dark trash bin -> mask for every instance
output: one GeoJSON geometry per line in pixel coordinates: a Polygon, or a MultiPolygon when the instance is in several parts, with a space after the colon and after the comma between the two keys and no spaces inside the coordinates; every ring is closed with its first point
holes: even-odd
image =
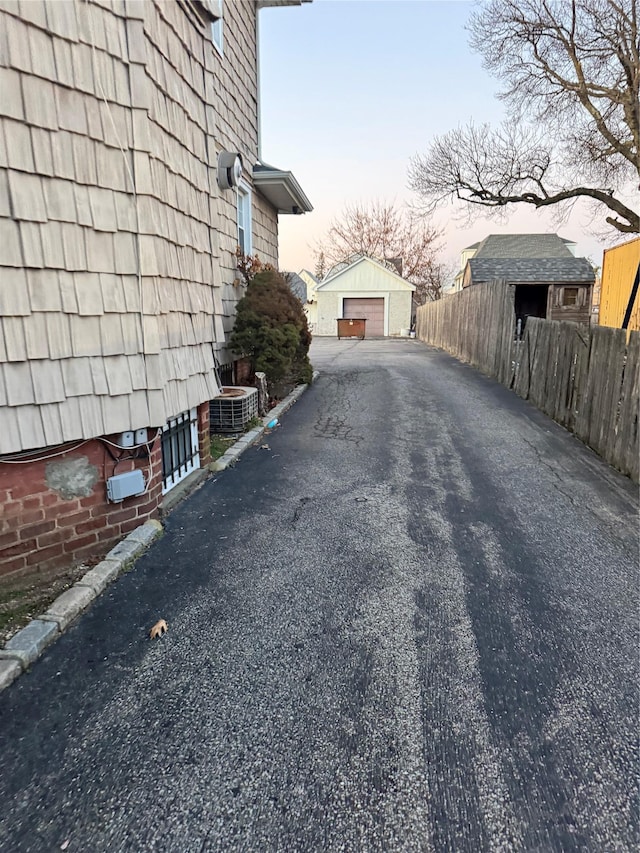
{"type": "Polygon", "coordinates": [[[342,318],[337,320],[337,334],[339,339],[349,337],[357,337],[361,339],[365,339],[366,318],[342,318]]]}

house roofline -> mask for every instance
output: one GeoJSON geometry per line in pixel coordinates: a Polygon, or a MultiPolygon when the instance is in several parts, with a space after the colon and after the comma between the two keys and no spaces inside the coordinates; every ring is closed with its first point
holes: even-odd
{"type": "Polygon", "coordinates": [[[259,9],[273,7],[298,6],[302,5],[304,3],[309,3],[313,0],[257,0],[256,7],[259,9]]]}
{"type": "Polygon", "coordinates": [[[367,256],[362,256],[357,260],[330,276],[322,280],[322,282],[317,286],[316,290],[322,289],[324,286],[354,267],[363,262],[367,261],[375,265],[385,272],[402,282],[407,288],[413,292],[416,290],[416,286],[412,284],[400,276],[395,272],[389,269],[374,259],[367,256]]]}
{"type": "Polygon", "coordinates": [[[313,207],[292,172],[278,169],[261,161],[253,167],[253,184],[259,191],[276,209],[278,213],[297,215],[313,211],[313,207]]]}

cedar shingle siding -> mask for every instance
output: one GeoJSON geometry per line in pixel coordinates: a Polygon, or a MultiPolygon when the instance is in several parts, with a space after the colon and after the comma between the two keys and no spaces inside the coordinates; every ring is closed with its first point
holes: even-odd
{"type": "MultiPolygon", "coordinates": [[[[52,2],[0,2],[0,455],[165,423],[168,418],[215,396],[214,351],[223,362],[225,333],[231,329],[239,292],[235,287],[236,203],[233,191],[221,192],[216,184],[216,157],[221,148],[240,152],[249,170],[258,157],[255,3],[224,3],[224,58],[211,45],[208,22],[195,14],[200,4],[174,1],[52,2]]],[[[254,193],[254,250],[264,260],[276,262],[277,222],[275,212],[254,193]]]]}

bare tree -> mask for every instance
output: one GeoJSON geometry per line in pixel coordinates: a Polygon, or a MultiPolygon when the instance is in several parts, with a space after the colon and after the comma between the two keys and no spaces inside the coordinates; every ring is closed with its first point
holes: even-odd
{"type": "Polygon", "coordinates": [[[332,222],[325,239],[316,255],[332,265],[347,263],[357,255],[366,256],[382,262],[415,286],[421,304],[427,300],[439,298],[442,290],[444,269],[437,259],[442,232],[424,217],[408,207],[380,201],[374,201],[367,204],[355,204],[346,207],[340,217],[332,222]]]}
{"type": "Polygon", "coordinates": [[[326,261],[324,253],[321,249],[317,254],[315,268],[314,273],[316,278],[320,281],[323,279],[326,273],[326,261]]]}
{"type": "Polygon", "coordinates": [[[421,305],[427,302],[437,300],[441,298],[445,287],[449,282],[453,280],[454,276],[451,266],[443,263],[434,258],[432,263],[426,265],[421,276],[416,278],[411,282],[417,287],[414,296],[414,301],[416,305],[421,305]]]}
{"type": "Polygon", "coordinates": [[[436,138],[425,155],[414,157],[410,167],[410,184],[423,200],[428,211],[450,198],[502,212],[507,205],[523,203],[539,208],[559,205],[561,211],[579,199],[588,199],[601,212],[604,205],[607,224],[622,233],[640,233],[640,217],[626,197],[634,197],[640,176],[640,40],[638,24],[638,0],[488,0],[470,20],[471,46],[483,56],[486,68],[505,84],[500,96],[508,107],[508,120],[498,130],[471,124],[436,138]]]}

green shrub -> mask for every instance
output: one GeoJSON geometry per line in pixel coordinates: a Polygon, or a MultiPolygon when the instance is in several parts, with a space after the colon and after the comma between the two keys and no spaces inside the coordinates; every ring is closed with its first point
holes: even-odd
{"type": "Polygon", "coordinates": [[[266,374],[269,393],[273,396],[280,396],[280,392],[295,384],[311,381],[312,369],[308,356],[311,337],[302,305],[290,289],[284,278],[274,269],[265,267],[249,278],[245,295],[237,304],[235,323],[229,344],[235,352],[250,358],[253,373],[260,371],[266,374]]]}

